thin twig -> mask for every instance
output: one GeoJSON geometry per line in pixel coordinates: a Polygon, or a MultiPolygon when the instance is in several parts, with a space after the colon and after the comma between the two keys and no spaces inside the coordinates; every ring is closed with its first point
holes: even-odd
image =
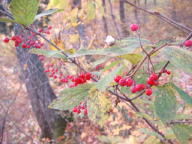
{"type": "Polygon", "coordinates": [[[138,9],[139,10],[140,10],[151,15],[155,16],[168,23],[176,27],[181,29],[182,30],[186,32],[187,31],[188,32],[192,32],[192,29],[186,26],[171,19],[163,15],[158,12],[153,12],[137,6],[136,5],[132,3],[127,0],[125,0],[125,4],[126,3],[138,9]]]}

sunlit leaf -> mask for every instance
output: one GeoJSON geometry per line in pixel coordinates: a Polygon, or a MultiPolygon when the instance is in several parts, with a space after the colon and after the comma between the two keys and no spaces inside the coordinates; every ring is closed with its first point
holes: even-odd
{"type": "Polygon", "coordinates": [[[10,4],[10,10],[16,22],[25,26],[27,26],[33,23],[35,17],[37,13],[38,7],[38,3],[40,3],[36,0],[12,0],[10,4]]]}
{"type": "Polygon", "coordinates": [[[121,55],[117,57],[125,59],[127,60],[133,64],[136,64],[140,62],[143,57],[141,54],[123,54],[125,55],[121,55]]]}
{"type": "Polygon", "coordinates": [[[5,17],[1,17],[0,20],[0,22],[9,22],[14,23],[15,21],[11,19],[5,17]]]}

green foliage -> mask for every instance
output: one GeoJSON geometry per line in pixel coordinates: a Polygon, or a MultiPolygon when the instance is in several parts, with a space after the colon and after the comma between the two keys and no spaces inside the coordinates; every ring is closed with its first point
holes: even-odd
{"type": "Polygon", "coordinates": [[[90,90],[93,85],[91,84],[83,84],[85,85],[80,85],[76,87],[72,88],[69,88],[62,91],[57,99],[54,100],[49,106],[49,108],[60,110],[70,110],[74,107],[79,105],[81,102],[86,100],[88,95],[89,90],[90,90]]]}
{"type": "Polygon", "coordinates": [[[113,80],[113,79],[118,73],[118,71],[119,73],[122,68],[122,66],[119,66],[119,67],[110,72],[105,76],[102,78],[97,82],[96,86],[99,91],[105,91],[106,89],[113,80]]]}
{"type": "Polygon", "coordinates": [[[177,91],[180,96],[185,102],[191,106],[192,106],[192,97],[190,96],[181,89],[174,84],[172,84],[173,88],[177,91]]]}
{"type": "Polygon", "coordinates": [[[16,23],[21,24],[25,26],[27,26],[33,23],[36,13],[37,15],[38,5],[38,1],[36,0],[12,0],[10,6],[10,10],[16,23]]]}
{"type": "Polygon", "coordinates": [[[185,125],[181,124],[176,124],[172,126],[172,129],[175,135],[180,142],[182,144],[188,144],[189,137],[190,139],[192,136],[192,126],[185,125]]]}
{"type": "MultiPolygon", "coordinates": [[[[73,55],[70,56],[72,57],[78,57],[88,55],[100,55],[114,57],[119,56],[125,54],[134,54],[137,49],[140,45],[138,40],[137,38],[133,38],[129,37],[131,38],[127,38],[117,41],[115,45],[111,47],[103,49],[104,48],[100,49],[89,50],[87,49],[81,49],[78,51],[73,55]]],[[[141,40],[143,44],[146,44],[150,42],[146,40],[141,40]]]]}
{"type": "Polygon", "coordinates": [[[11,23],[15,22],[15,21],[5,17],[1,17],[0,20],[0,22],[13,22],[11,23]]]}
{"type": "Polygon", "coordinates": [[[53,8],[55,9],[51,9],[41,12],[43,13],[38,14],[35,16],[35,20],[40,18],[46,16],[56,13],[60,11],[62,11],[62,9],[61,9],[53,8]]]}
{"type": "Polygon", "coordinates": [[[188,50],[179,48],[177,47],[166,47],[162,49],[160,54],[162,58],[164,57],[168,60],[169,60],[172,65],[177,69],[182,70],[186,72],[191,74],[192,72],[192,52],[188,50]]]}
{"type": "Polygon", "coordinates": [[[33,48],[32,50],[31,48],[29,52],[33,54],[42,55],[46,57],[60,58],[65,59],[67,58],[62,54],[62,51],[54,50],[49,50],[41,49],[33,48]]]}
{"type": "Polygon", "coordinates": [[[101,126],[103,126],[103,125],[107,119],[108,119],[109,115],[107,112],[110,110],[112,105],[111,104],[110,100],[106,97],[106,93],[99,92],[99,91],[94,88],[92,88],[89,92],[89,96],[87,102],[88,115],[89,119],[98,124],[101,126]]]}
{"type": "Polygon", "coordinates": [[[155,106],[155,111],[157,115],[160,119],[161,120],[165,123],[169,121],[174,119],[176,115],[176,99],[173,88],[172,88],[170,84],[166,84],[165,86],[161,87],[158,88],[158,90],[155,100],[154,104],[155,106]]]}

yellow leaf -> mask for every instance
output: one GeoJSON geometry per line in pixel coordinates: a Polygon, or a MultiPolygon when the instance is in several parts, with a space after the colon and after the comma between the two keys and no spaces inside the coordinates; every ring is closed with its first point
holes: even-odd
{"type": "Polygon", "coordinates": [[[61,9],[65,9],[69,7],[69,0],[50,0],[48,4],[47,9],[56,8],[61,9]]]}
{"type": "Polygon", "coordinates": [[[133,64],[136,64],[140,62],[140,60],[144,57],[140,54],[124,54],[126,55],[117,56],[120,58],[126,59],[127,60],[133,64]]]}
{"type": "MultiPolygon", "coordinates": [[[[56,46],[57,44],[57,47],[61,50],[65,50],[65,46],[63,42],[59,39],[54,39],[50,41],[53,42],[56,46]]],[[[59,50],[53,46],[50,44],[49,43],[49,48],[52,50],[59,50]]]]}

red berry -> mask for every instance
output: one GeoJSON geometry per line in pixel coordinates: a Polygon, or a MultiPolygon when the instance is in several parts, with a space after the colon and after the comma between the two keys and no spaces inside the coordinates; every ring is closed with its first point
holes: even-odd
{"type": "Polygon", "coordinates": [[[158,75],[154,73],[152,73],[149,78],[149,79],[153,81],[158,80],[158,75]]]}
{"type": "Polygon", "coordinates": [[[91,73],[86,73],[85,76],[86,80],[90,80],[91,78],[91,73]]]}
{"type": "Polygon", "coordinates": [[[145,94],[149,96],[152,94],[152,90],[153,89],[149,88],[145,90],[145,94]]]}
{"type": "Polygon", "coordinates": [[[185,47],[191,47],[192,45],[192,40],[188,40],[184,42],[185,47]]]}
{"type": "Polygon", "coordinates": [[[122,77],[118,75],[114,78],[114,80],[117,84],[121,78],[122,80],[122,77]]]}
{"type": "Polygon", "coordinates": [[[68,79],[64,78],[59,81],[62,83],[67,83],[68,81],[68,79]]]}
{"type": "Polygon", "coordinates": [[[155,85],[155,81],[154,81],[149,78],[148,77],[147,84],[151,85],[155,85]]]}
{"type": "Polygon", "coordinates": [[[167,70],[166,72],[169,76],[171,73],[171,72],[167,70]]]}
{"type": "Polygon", "coordinates": [[[131,24],[130,27],[131,31],[137,31],[139,27],[138,26],[137,24],[131,24]]]}
{"type": "Polygon", "coordinates": [[[136,93],[137,91],[136,87],[134,86],[135,87],[131,87],[131,89],[130,89],[132,93],[136,93]]]}
{"type": "Polygon", "coordinates": [[[145,84],[137,84],[135,87],[136,91],[140,91],[145,89],[145,84]]]}
{"type": "Polygon", "coordinates": [[[3,39],[4,43],[8,43],[9,42],[9,38],[4,38],[4,41],[3,39]]]}
{"type": "Polygon", "coordinates": [[[126,81],[126,86],[130,87],[131,85],[132,87],[133,82],[134,81],[130,78],[127,78],[126,81]]]}
{"type": "Polygon", "coordinates": [[[27,45],[26,44],[22,44],[22,48],[27,48],[27,45]]]}
{"type": "Polygon", "coordinates": [[[122,78],[122,79],[119,80],[118,84],[121,86],[125,86],[126,84],[126,80],[122,78]]]}

